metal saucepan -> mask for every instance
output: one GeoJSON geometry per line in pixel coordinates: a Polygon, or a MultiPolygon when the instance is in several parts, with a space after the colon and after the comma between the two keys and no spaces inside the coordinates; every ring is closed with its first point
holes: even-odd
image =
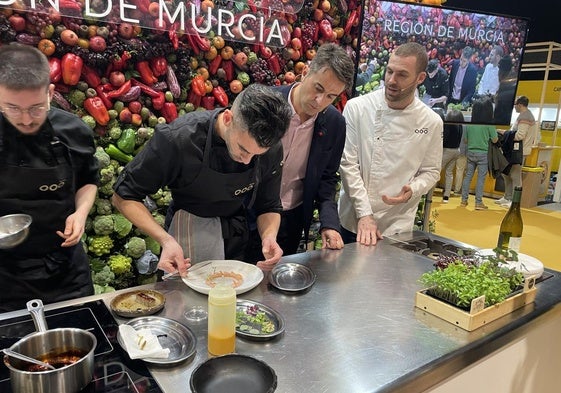
{"type": "Polygon", "coordinates": [[[40,366],[4,355],[4,362],[10,371],[10,378],[12,390],[17,393],[22,392],[47,393],[76,393],[88,385],[93,378],[94,360],[94,353],[97,343],[96,337],[92,333],[85,330],[74,328],[63,328],[47,330],[42,301],[36,299],[28,302],[27,307],[30,312],[36,327],[37,331],[26,336],[10,347],[12,350],[50,364],[56,368],[52,370],[46,370],[40,366]]]}

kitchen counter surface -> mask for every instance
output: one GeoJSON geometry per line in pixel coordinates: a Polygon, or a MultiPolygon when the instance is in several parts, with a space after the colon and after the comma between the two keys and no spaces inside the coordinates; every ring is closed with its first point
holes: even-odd
{"type": "MultiPolygon", "coordinates": [[[[278,393],[301,393],[422,392],[512,341],[541,315],[553,310],[561,301],[561,278],[559,272],[546,270],[554,276],[539,283],[536,301],[470,333],[414,306],[415,292],[421,288],[417,281],[421,274],[432,269],[432,259],[392,246],[390,240],[382,240],[375,248],[351,244],[339,251],[313,251],[282,258],[281,263],[292,262],[308,265],[317,275],[317,281],[308,291],[298,294],[285,294],[268,285],[267,276],[256,288],[237,297],[262,302],[279,312],[285,319],[285,333],[271,341],[254,343],[237,337],[236,352],[256,357],[268,363],[278,374],[278,393]]],[[[197,351],[192,358],[171,367],[149,366],[150,370],[164,392],[189,391],[189,377],[197,366],[207,359],[206,320],[198,323],[188,321],[183,314],[188,307],[195,305],[207,306],[207,297],[190,289],[180,280],[170,280],[145,286],[162,292],[166,297],[166,306],[157,315],[173,319],[190,327],[198,338],[197,351]]],[[[46,310],[100,298],[108,305],[116,292],[49,305],[46,310]]],[[[0,314],[0,320],[27,312],[22,311],[0,314]]],[[[126,322],[125,318],[115,317],[119,323],[126,322]]]]}

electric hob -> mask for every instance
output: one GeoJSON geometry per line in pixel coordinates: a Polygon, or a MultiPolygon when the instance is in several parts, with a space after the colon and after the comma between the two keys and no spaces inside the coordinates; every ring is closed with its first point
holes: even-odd
{"type": "MultiPolygon", "coordinates": [[[[101,300],[97,300],[79,305],[71,306],[54,310],[44,311],[48,329],[70,327],[83,329],[91,332],[96,336],[97,344],[94,354],[95,363],[94,368],[94,376],[92,382],[79,393],[95,393],[99,392],[114,393],[134,392],[139,393],[163,393],[142,360],[131,360],[117,341],[118,325],[109,310],[101,300]]],[[[26,315],[0,321],[0,349],[9,347],[26,335],[37,331],[30,315],[26,315]]],[[[9,369],[0,360],[0,392],[11,393],[9,369]]]]}

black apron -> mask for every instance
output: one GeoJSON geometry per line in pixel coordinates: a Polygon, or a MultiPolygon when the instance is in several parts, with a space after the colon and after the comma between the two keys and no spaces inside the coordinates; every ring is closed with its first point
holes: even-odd
{"type": "Polygon", "coordinates": [[[209,164],[212,145],[212,138],[216,117],[213,117],[210,122],[200,172],[193,182],[186,187],[178,190],[173,189],[173,201],[168,211],[167,222],[169,223],[176,210],[181,209],[201,217],[220,217],[224,242],[224,253],[226,259],[232,259],[243,260],[247,243],[249,238],[244,202],[244,198],[251,192],[251,204],[253,203],[259,180],[259,157],[256,157],[253,167],[239,173],[222,173],[210,168],[209,164]]]}
{"type": "Polygon", "coordinates": [[[0,115],[0,215],[19,213],[29,214],[33,219],[28,237],[23,243],[14,248],[0,251],[0,286],[3,290],[0,296],[0,310],[10,310],[24,308],[27,300],[39,297],[45,303],[49,303],[94,294],[88,258],[81,243],[69,248],[59,247],[63,240],[56,234],[57,230],[64,231],[66,217],[75,211],[75,185],[70,157],[67,147],[55,137],[50,122],[47,120],[42,130],[52,137],[49,148],[50,154],[42,158],[46,165],[42,169],[8,164],[5,159],[4,149],[3,120],[0,115]]]}

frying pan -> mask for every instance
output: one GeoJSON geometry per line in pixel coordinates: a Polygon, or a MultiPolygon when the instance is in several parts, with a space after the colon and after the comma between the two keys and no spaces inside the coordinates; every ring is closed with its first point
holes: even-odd
{"type": "Polygon", "coordinates": [[[250,356],[238,354],[230,354],[222,356],[211,358],[206,361],[197,367],[191,375],[190,386],[193,393],[272,393],[276,390],[277,384],[277,377],[273,369],[264,362],[250,356]]]}

